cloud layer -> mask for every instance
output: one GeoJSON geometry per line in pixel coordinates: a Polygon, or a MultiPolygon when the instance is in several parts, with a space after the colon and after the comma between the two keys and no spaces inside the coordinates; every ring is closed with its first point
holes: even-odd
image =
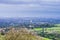
{"type": "Polygon", "coordinates": [[[60,16],[60,0],[0,0],[0,17],[48,17],[46,16],[51,17],[55,17],[53,18],[57,17],[60,17],[59,14],[60,16]]]}

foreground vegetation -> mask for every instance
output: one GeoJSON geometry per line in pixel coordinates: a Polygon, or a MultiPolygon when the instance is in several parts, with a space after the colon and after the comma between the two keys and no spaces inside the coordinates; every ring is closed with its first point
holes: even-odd
{"type": "Polygon", "coordinates": [[[21,29],[17,30],[15,29],[11,29],[8,33],[4,35],[0,35],[0,40],[49,40],[51,39],[41,37],[36,35],[34,32],[29,31],[26,29],[21,29]]]}
{"type": "Polygon", "coordinates": [[[0,40],[5,40],[5,36],[0,34],[0,40]]]}
{"type": "Polygon", "coordinates": [[[16,30],[12,29],[14,30],[10,30],[6,35],[6,40],[42,40],[42,38],[37,36],[25,29],[16,30]]]}
{"type": "Polygon", "coordinates": [[[42,31],[43,28],[35,28],[31,29],[33,31],[28,30],[28,29],[23,28],[21,29],[17,29],[19,30],[13,29],[13,28],[4,35],[1,35],[0,33],[0,40],[60,40],[60,24],[56,24],[54,25],[58,27],[45,28],[44,29],[44,34],[42,31]],[[36,35],[36,33],[34,33],[37,32],[38,35],[36,35]],[[36,31],[34,32],[31,32],[34,31],[36,31]],[[38,36],[39,35],[41,36],[38,36]]]}

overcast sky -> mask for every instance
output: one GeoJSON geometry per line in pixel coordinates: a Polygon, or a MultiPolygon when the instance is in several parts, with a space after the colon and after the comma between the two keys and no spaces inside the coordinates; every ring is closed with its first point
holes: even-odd
{"type": "Polygon", "coordinates": [[[60,17],[60,0],[0,0],[0,17],[48,17],[53,18],[60,17]]]}

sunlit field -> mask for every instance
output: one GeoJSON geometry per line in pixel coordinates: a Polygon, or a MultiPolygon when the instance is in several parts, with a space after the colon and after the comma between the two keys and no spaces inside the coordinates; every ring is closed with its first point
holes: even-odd
{"type": "MultiPolygon", "coordinates": [[[[54,27],[50,28],[44,28],[45,32],[54,32],[52,31],[56,32],[60,32],[60,27],[54,27]]],[[[43,28],[35,28],[32,30],[37,31],[42,31],[43,28]]]]}
{"type": "Polygon", "coordinates": [[[34,28],[34,29],[32,29],[33,31],[37,32],[37,34],[38,34],[45,37],[45,38],[54,39],[55,38],[56,40],[60,40],[60,24],[55,24],[57,26],[49,28],[47,27],[47,28],[34,28]],[[43,32],[43,29],[44,29],[44,32],[43,32]],[[42,35],[42,34],[44,34],[42,35]],[[43,32],[43,33],[42,32],[43,32]]]}
{"type": "MultiPolygon", "coordinates": [[[[48,32],[58,32],[59,34],[60,30],[60,24],[55,24],[56,27],[47,28],[49,27],[43,29],[45,30],[43,31],[48,32]]],[[[37,31],[42,31],[43,28],[35,28],[32,30],[37,31]]]]}

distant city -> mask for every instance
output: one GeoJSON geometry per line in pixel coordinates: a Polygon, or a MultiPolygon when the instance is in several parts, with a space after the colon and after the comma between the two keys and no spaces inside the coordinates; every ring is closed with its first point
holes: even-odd
{"type": "Polygon", "coordinates": [[[0,28],[8,27],[12,26],[17,27],[29,27],[32,23],[34,26],[35,27],[39,27],[41,23],[42,24],[60,24],[60,19],[50,18],[41,18],[31,17],[33,18],[29,17],[25,17],[27,18],[0,18],[0,28]]]}

